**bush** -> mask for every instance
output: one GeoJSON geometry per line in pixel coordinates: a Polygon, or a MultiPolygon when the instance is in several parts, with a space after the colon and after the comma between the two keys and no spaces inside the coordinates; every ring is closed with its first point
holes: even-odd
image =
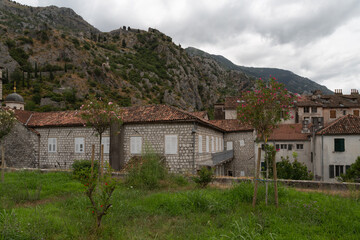
{"type": "Polygon", "coordinates": [[[204,188],[212,181],[214,177],[214,173],[212,169],[211,168],[203,167],[198,171],[198,172],[196,177],[193,177],[193,180],[199,187],[204,188]]]}
{"type": "MultiPolygon", "coordinates": [[[[90,177],[91,171],[91,161],[89,160],[75,160],[73,164],[72,163],[73,174],[74,178],[81,181],[82,182],[87,182],[89,175],[90,177]]],[[[94,161],[94,167],[93,172],[94,170],[94,175],[95,177],[98,173],[98,169],[99,165],[97,161],[94,161]]]]}
{"type": "Polygon", "coordinates": [[[313,173],[309,172],[305,164],[298,162],[296,158],[292,164],[289,160],[289,157],[285,158],[282,157],[282,161],[277,163],[277,177],[281,179],[305,180],[311,180],[313,177],[313,173]]]}
{"type": "Polygon", "coordinates": [[[341,177],[342,180],[346,182],[355,182],[353,181],[359,182],[360,178],[360,156],[356,159],[355,163],[351,164],[350,168],[346,170],[346,174],[342,174],[341,177]]]}
{"type": "Polygon", "coordinates": [[[158,154],[150,150],[151,151],[147,150],[141,157],[134,157],[129,162],[133,164],[129,170],[128,175],[125,181],[126,185],[133,187],[149,189],[154,189],[160,187],[160,180],[165,180],[167,174],[167,170],[165,166],[164,158],[158,154]]]}

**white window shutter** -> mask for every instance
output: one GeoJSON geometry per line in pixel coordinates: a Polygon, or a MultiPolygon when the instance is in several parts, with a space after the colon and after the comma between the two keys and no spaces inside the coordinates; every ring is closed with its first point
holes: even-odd
{"type": "Polygon", "coordinates": [[[233,150],[233,143],[234,142],[231,141],[227,142],[227,150],[233,150]]]}
{"type": "Polygon", "coordinates": [[[199,153],[200,153],[204,152],[202,150],[202,137],[203,136],[199,135],[199,141],[198,139],[199,143],[198,145],[199,153]]]}
{"type": "Polygon", "coordinates": [[[104,147],[104,152],[102,153],[106,154],[109,154],[110,150],[110,137],[102,137],[102,144],[104,147]]]}
{"type": "Polygon", "coordinates": [[[210,150],[209,147],[210,149],[209,144],[209,136],[206,136],[206,152],[209,153],[210,151],[210,150]]]}
{"type": "Polygon", "coordinates": [[[142,146],[142,137],[141,137],[135,136],[137,137],[130,137],[130,153],[133,154],[141,154],[142,146]]]}
{"type": "Polygon", "coordinates": [[[165,154],[177,154],[178,150],[178,136],[176,135],[165,135],[165,154]]]}

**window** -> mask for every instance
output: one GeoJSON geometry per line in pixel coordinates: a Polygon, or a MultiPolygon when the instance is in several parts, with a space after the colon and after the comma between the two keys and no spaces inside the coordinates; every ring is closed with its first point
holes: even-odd
{"type": "Polygon", "coordinates": [[[311,107],[311,112],[313,113],[317,113],[317,107],[311,107]]]}
{"type": "Polygon", "coordinates": [[[141,154],[142,148],[142,137],[138,136],[132,136],[134,137],[130,137],[130,153],[133,154],[141,154]]]}
{"type": "Polygon", "coordinates": [[[280,147],[282,149],[287,149],[287,144],[281,144],[280,147]]]}
{"type": "Polygon", "coordinates": [[[202,150],[202,137],[200,134],[198,140],[199,141],[198,144],[198,149],[199,153],[200,153],[204,152],[202,150]]]}
{"type": "Polygon", "coordinates": [[[240,143],[240,147],[246,146],[245,145],[245,141],[244,140],[240,140],[239,143],[240,143]]]}
{"type": "Polygon", "coordinates": [[[347,111],[345,110],[343,110],[343,115],[346,115],[347,113],[347,111]]]}
{"type": "Polygon", "coordinates": [[[233,176],[233,171],[229,170],[228,171],[228,176],[233,176]]]}
{"type": "Polygon", "coordinates": [[[48,152],[57,152],[57,139],[55,138],[48,138],[48,152]]]}
{"type": "Polygon", "coordinates": [[[288,150],[292,151],[290,150],[292,150],[292,146],[294,146],[292,144],[288,144],[288,150]]]}
{"type": "Polygon", "coordinates": [[[353,115],[355,116],[359,116],[359,110],[353,110],[353,115]]]}
{"type": "Polygon", "coordinates": [[[85,152],[84,145],[84,138],[75,138],[75,153],[83,153],[85,152]]]}
{"type": "Polygon", "coordinates": [[[178,152],[178,136],[176,135],[165,135],[165,154],[177,154],[178,152]]]}
{"type": "MultiPolygon", "coordinates": [[[[344,173],[344,165],[329,165],[329,178],[340,177],[342,173],[343,175],[344,173]]],[[[347,170],[349,166],[350,165],[345,165],[345,170],[347,170]]]]}
{"type": "Polygon", "coordinates": [[[298,150],[303,149],[303,144],[296,144],[296,149],[298,150]]]}
{"type": "Polygon", "coordinates": [[[206,152],[209,153],[210,151],[210,147],[209,144],[210,146],[209,141],[209,136],[206,136],[206,152]]]}
{"type": "Polygon", "coordinates": [[[261,144],[261,148],[264,152],[265,150],[265,144],[261,144]]]}
{"type": "Polygon", "coordinates": [[[344,152],[345,150],[345,139],[343,139],[337,138],[339,139],[334,139],[334,151],[337,152],[344,152]]]}
{"type": "Polygon", "coordinates": [[[330,110],[330,118],[336,118],[336,110],[330,110]]]}
{"type": "Polygon", "coordinates": [[[275,145],[276,150],[280,149],[280,145],[278,144],[275,145]]]}
{"type": "Polygon", "coordinates": [[[308,122],[304,124],[309,124],[310,122],[310,118],[308,117],[304,117],[304,121],[308,122]]]}
{"type": "Polygon", "coordinates": [[[214,152],[215,152],[215,146],[214,137],[211,137],[211,151],[214,152]]]}
{"type": "Polygon", "coordinates": [[[109,154],[110,152],[110,137],[102,137],[102,144],[104,147],[103,153],[105,154],[109,154]]]}
{"type": "Polygon", "coordinates": [[[309,107],[307,106],[308,107],[304,107],[304,113],[309,113],[309,107]]]}
{"type": "Polygon", "coordinates": [[[226,141],[227,149],[228,150],[233,150],[233,142],[231,141],[227,142],[226,141]]]}

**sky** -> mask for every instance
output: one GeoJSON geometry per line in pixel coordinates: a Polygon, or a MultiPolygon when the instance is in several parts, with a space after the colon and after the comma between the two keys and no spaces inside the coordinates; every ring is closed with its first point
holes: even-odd
{"type": "Polygon", "coordinates": [[[88,22],[103,32],[107,32],[125,26],[146,30],[150,27],[155,28],[171,37],[176,44],[180,44],[184,48],[189,46],[197,48],[212,54],[221,55],[238,65],[253,67],[268,67],[285,69],[312,80],[327,87],[331,90],[342,89],[345,94],[350,93],[350,89],[360,89],[360,0],[205,0],[74,0],[15,0],[17,2],[31,6],[47,6],[52,5],[71,8],[88,22]]]}

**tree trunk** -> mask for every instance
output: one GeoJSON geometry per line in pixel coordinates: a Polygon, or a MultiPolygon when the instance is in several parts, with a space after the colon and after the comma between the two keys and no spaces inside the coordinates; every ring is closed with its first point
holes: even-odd
{"type": "Polygon", "coordinates": [[[94,165],[95,151],[95,146],[93,143],[92,147],[91,162],[91,181],[93,178],[94,165]]]}
{"type": "Polygon", "coordinates": [[[277,181],[277,177],[276,160],[275,158],[276,152],[274,152],[272,157],[273,163],[273,170],[274,186],[275,202],[276,208],[278,208],[278,196],[277,181]]]}
{"type": "Polygon", "coordinates": [[[254,190],[253,201],[252,205],[254,208],[256,204],[257,194],[258,185],[260,170],[261,154],[261,148],[258,148],[258,154],[257,165],[255,179],[254,178],[255,182],[254,190]]]}
{"type": "Polygon", "coordinates": [[[101,163],[101,157],[102,141],[102,133],[99,134],[100,138],[99,143],[100,141],[99,152],[98,168],[99,178],[102,174],[100,173],[102,172],[101,163]]]}
{"type": "Polygon", "coordinates": [[[6,165],[5,159],[4,146],[2,141],[1,144],[1,154],[2,158],[1,171],[1,181],[4,182],[4,173],[6,165]]]}
{"type": "MultiPolygon", "coordinates": [[[[265,148],[265,152],[266,168],[266,173],[265,188],[265,204],[268,205],[268,187],[269,171],[269,167],[268,154],[266,150],[266,147],[265,148]]],[[[265,145],[266,146],[266,142],[265,145]]]]}

